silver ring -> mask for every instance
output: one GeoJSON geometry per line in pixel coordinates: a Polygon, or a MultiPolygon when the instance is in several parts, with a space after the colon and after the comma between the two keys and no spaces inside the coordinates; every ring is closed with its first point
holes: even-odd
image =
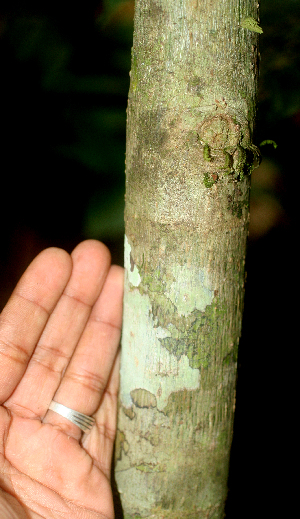
{"type": "Polygon", "coordinates": [[[56,402],[52,401],[50,404],[49,409],[64,417],[79,427],[82,431],[86,432],[90,430],[95,423],[95,419],[94,418],[74,410],[56,402]]]}

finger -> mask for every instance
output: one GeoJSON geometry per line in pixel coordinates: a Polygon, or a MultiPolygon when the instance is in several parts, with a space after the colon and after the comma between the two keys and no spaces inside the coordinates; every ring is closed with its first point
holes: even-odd
{"type": "Polygon", "coordinates": [[[117,416],[117,408],[120,373],[120,348],[116,356],[111,374],[105,391],[102,398],[100,406],[95,416],[96,420],[96,425],[88,435],[84,435],[82,442],[83,446],[93,459],[98,468],[110,479],[110,475],[114,442],[116,434],[117,416]]]}
{"type": "MultiPolygon", "coordinates": [[[[54,401],[87,415],[92,415],[98,408],[104,391],[107,385],[120,341],[122,314],[123,274],[123,269],[114,265],[109,272],[101,293],[93,309],[88,322],[56,394],[54,395],[54,401]]],[[[53,411],[49,411],[45,417],[44,422],[60,425],[68,434],[77,438],[81,436],[79,428],[53,411]]]]}
{"type": "Polygon", "coordinates": [[[68,364],[73,354],[91,312],[92,307],[99,295],[109,269],[110,261],[110,255],[108,249],[102,244],[94,240],[88,240],[78,245],[71,254],[73,265],[72,273],[67,285],[51,315],[43,333],[33,354],[25,374],[12,397],[6,404],[10,408],[26,417],[33,417],[43,418],[58,387],[68,364]]]}
{"type": "Polygon", "coordinates": [[[22,377],[25,371],[33,351],[50,315],[66,285],[71,273],[72,263],[70,256],[63,250],[55,248],[50,248],[40,253],[29,266],[18,283],[11,297],[0,316],[0,402],[3,403],[12,393],[22,377]]]}

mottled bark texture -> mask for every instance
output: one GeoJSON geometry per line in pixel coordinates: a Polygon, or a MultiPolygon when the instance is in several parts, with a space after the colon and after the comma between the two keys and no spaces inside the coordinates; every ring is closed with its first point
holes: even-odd
{"type": "Polygon", "coordinates": [[[258,33],[242,26],[243,20],[250,17],[258,21],[258,2],[253,0],[137,0],[128,109],[126,171],[126,214],[125,262],[126,270],[119,420],[116,447],[116,477],[125,517],[170,518],[223,518],[227,489],[227,482],[234,413],[237,358],[243,308],[245,251],[249,216],[250,175],[257,151],[252,141],[256,97],[258,33]]]}

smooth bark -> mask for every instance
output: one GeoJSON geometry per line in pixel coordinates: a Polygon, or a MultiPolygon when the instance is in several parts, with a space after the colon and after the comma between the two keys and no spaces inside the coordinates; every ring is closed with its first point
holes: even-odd
{"type": "Polygon", "coordinates": [[[116,447],[116,477],[126,518],[140,517],[171,518],[223,518],[227,489],[227,482],[234,413],[237,357],[243,310],[245,251],[248,231],[250,175],[257,152],[252,142],[256,97],[258,32],[244,27],[246,18],[258,19],[258,2],[250,0],[137,0],[128,109],[126,167],[126,210],[125,265],[126,269],[119,420],[116,447]]]}

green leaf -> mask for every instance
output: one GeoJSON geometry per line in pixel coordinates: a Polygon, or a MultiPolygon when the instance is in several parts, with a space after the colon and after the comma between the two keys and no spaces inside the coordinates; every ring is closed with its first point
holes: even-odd
{"type": "Polygon", "coordinates": [[[267,145],[273,145],[274,149],[276,149],[278,145],[277,144],[275,141],[271,140],[265,140],[261,142],[259,146],[261,147],[267,145]]]}
{"type": "Polygon", "coordinates": [[[250,31],[262,34],[263,32],[262,28],[260,27],[258,23],[255,19],[251,17],[247,17],[242,20],[240,25],[244,28],[250,30],[250,31]]]}

